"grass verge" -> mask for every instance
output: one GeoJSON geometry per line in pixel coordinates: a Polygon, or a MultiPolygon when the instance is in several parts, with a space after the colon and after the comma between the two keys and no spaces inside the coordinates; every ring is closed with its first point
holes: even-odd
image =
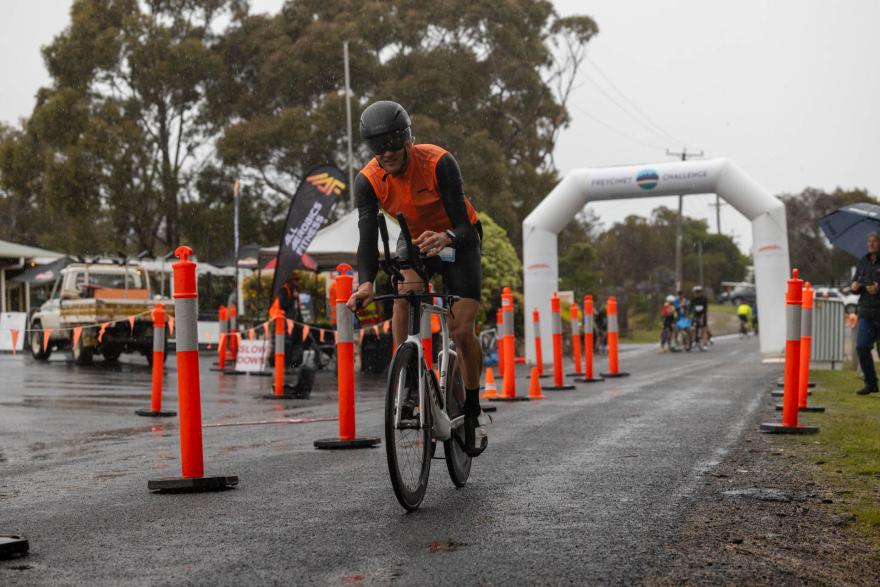
{"type": "Polygon", "coordinates": [[[856,518],[855,525],[865,532],[876,547],[880,548],[880,393],[860,397],[853,392],[863,385],[852,370],[838,371],[811,371],[811,380],[817,384],[816,391],[810,398],[811,404],[826,406],[826,412],[821,414],[804,414],[798,417],[804,423],[821,427],[818,434],[804,441],[803,457],[813,462],[826,482],[835,487],[847,509],[856,518]]]}

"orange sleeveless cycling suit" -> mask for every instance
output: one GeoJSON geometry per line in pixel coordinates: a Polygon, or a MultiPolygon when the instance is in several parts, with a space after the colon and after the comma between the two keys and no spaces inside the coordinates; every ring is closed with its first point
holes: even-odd
{"type": "MultiPolygon", "coordinates": [[[[446,149],[430,144],[420,144],[411,146],[407,168],[402,175],[396,177],[384,172],[375,157],[361,170],[361,174],[368,179],[382,208],[392,216],[403,213],[411,230],[412,238],[416,238],[427,230],[438,232],[454,228],[442,202],[436,176],[436,166],[441,157],[447,153],[446,149]]],[[[469,220],[474,225],[479,219],[476,211],[467,197],[464,198],[469,220]]]]}

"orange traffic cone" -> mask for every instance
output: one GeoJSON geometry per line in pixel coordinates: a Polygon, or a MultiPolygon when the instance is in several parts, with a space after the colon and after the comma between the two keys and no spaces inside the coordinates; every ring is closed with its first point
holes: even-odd
{"type": "Polygon", "coordinates": [[[485,373],[485,390],[481,398],[484,399],[490,399],[498,397],[497,389],[493,369],[488,366],[485,373]]]}
{"type": "Polygon", "coordinates": [[[543,399],[547,396],[542,395],[541,385],[539,380],[539,376],[537,367],[532,367],[530,381],[528,397],[531,399],[543,399]]]}

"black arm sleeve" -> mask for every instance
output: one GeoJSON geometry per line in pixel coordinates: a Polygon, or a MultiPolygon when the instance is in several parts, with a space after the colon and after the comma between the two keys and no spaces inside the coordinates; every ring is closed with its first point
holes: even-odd
{"type": "Polygon", "coordinates": [[[456,249],[465,250],[475,247],[478,237],[476,230],[469,220],[464,196],[462,175],[457,162],[451,153],[446,153],[439,160],[436,167],[436,177],[442,202],[453,227],[453,231],[456,236],[456,249]]]}
{"type": "Polygon", "coordinates": [[[355,198],[358,211],[359,244],[358,249],[358,275],[360,283],[371,282],[375,280],[378,270],[378,229],[377,216],[379,209],[378,201],[373,188],[368,179],[359,173],[354,181],[355,198]]]}

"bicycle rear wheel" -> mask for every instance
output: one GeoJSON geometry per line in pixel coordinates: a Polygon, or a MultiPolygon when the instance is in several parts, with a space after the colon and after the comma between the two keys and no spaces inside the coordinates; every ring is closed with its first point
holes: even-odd
{"type": "Polygon", "coordinates": [[[402,506],[409,511],[417,510],[426,492],[430,470],[432,450],[431,431],[431,411],[429,405],[422,405],[418,391],[418,383],[421,372],[417,346],[406,342],[397,349],[390,369],[386,397],[385,421],[386,451],[390,477],[395,495],[402,506]],[[399,404],[402,413],[399,426],[395,422],[399,404]],[[424,413],[424,427],[419,422],[419,413],[424,413]]]}
{"type": "MultiPolygon", "coordinates": [[[[462,448],[465,444],[465,429],[463,425],[452,431],[453,438],[444,442],[444,451],[447,468],[451,479],[456,487],[462,487],[466,484],[469,477],[472,462],[472,458],[466,454],[462,448]]],[[[456,356],[451,358],[448,373],[446,396],[446,410],[450,420],[464,414],[465,391],[463,380],[456,356]]]]}

